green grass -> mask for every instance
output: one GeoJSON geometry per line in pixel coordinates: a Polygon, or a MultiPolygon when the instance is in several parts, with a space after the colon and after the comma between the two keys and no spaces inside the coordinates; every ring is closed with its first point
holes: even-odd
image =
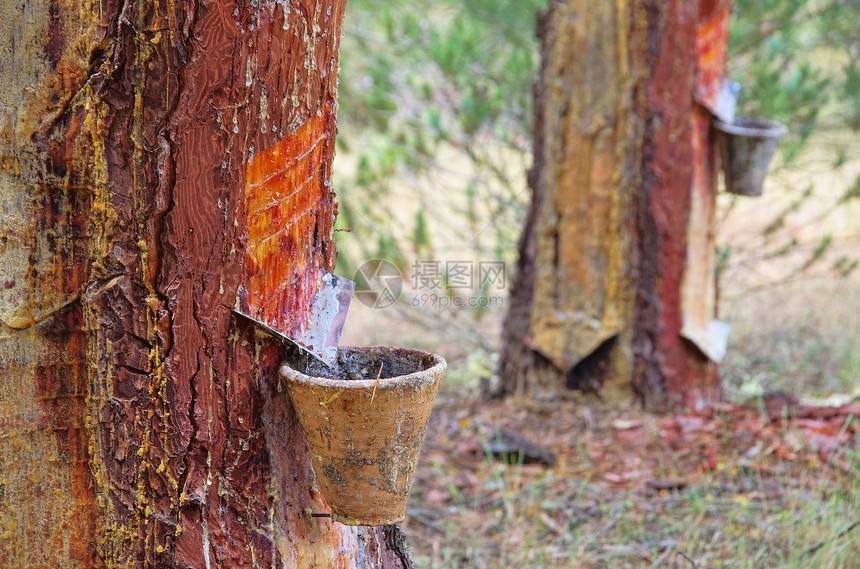
{"type": "MultiPolygon", "coordinates": [[[[773,491],[774,484],[752,475],[742,475],[738,485],[750,490],[740,495],[723,491],[716,476],[684,491],[647,498],[631,491],[618,494],[584,480],[555,478],[550,471],[533,479],[523,476],[518,466],[486,465],[487,480],[481,499],[459,497],[436,526],[443,531],[420,532],[422,537],[412,540],[418,567],[499,569],[514,567],[628,568],[679,567],[750,569],[774,567],[789,569],[832,568],[856,569],[860,564],[860,527],[851,525],[860,520],[857,473],[841,487],[828,477],[820,478],[811,474],[797,478],[776,479],[778,491],[773,491]]],[[[856,451],[852,451],[854,469],[859,466],[856,451]]]]}

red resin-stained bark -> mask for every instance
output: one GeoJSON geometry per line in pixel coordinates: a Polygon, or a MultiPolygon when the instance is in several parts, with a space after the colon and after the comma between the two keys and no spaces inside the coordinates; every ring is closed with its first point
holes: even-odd
{"type": "Polygon", "coordinates": [[[689,367],[695,361],[680,333],[683,325],[681,309],[681,287],[686,261],[687,227],[695,157],[690,143],[693,133],[690,119],[693,101],[692,96],[696,65],[695,54],[689,47],[695,45],[698,6],[694,3],[669,0],[659,55],[648,89],[648,105],[653,117],[653,158],[645,167],[653,176],[650,188],[646,189],[649,197],[646,207],[653,220],[657,235],[656,249],[645,251],[643,257],[655,256],[643,263],[658,269],[655,293],[661,308],[661,327],[656,343],[664,392],[670,398],[681,396],[691,377],[700,375],[701,370],[689,367]]]}
{"type": "Polygon", "coordinates": [[[722,86],[726,68],[726,63],[729,21],[731,10],[731,0],[700,0],[699,19],[699,26],[696,41],[696,51],[698,59],[698,70],[695,95],[696,101],[709,108],[715,108],[718,95],[722,86]]]}
{"type": "MultiPolygon", "coordinates": [[[[683,291],[685,271],[697,269],[688,262],[707,263],[714,243],[709,227],[689,227],[693,192],[704,194],[699,197],[712,212],[717,190],[715,148],[708,116],[694,103],[693,94],[714,97],[724,70],[726,42],[726,23],[730,7],[728,2],[703,0],[701,8],[695,3],[671,0],[666,8],[662,37],[647,94],[650,134],[646,135],[644,201],[640,203],[640,226],[656,232],[656,239],[645,237],[640,240],[641,289],[637,303],[640,322],[656,321],[661,324],[655,328],[646,325],[640,328],[635,341],[641,355],[634,378],[641,392],[663,391],[667,404],[693,406],[720,396],[716,366],[694,344],[680,336],[684,326],[683,291]],[[690,257],[688,231],[708,231],[706,249],[690,257]],[[678,93],[690,93],[689,97],[679,97],[678,93]]],[[[701,280],[700,302],[711,304],[708,296],[714,289],[701,280]]]]}
{"type": "Polygon", "coordinates": [[[299,338],[306,332],[315,294],[319,287],[319,269],[329,269],[331,264],[317,253],[320,238],[331,234],[335,210],[332,192],[322,175],[320,167],[324,159],[329,158],[334,117],[328,106],[322,113],[310,119],[275,145],[254,156],[248,164],[245,196],[248,232],[246,248],[246,271],[245,284],[240,290],[240,309],[247,314],[291,338],[299,338]]]}

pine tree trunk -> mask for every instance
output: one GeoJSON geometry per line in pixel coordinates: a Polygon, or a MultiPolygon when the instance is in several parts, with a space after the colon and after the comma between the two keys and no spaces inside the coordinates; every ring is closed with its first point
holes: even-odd
{"type": "Polygon", "coordinates": [[[725,58],[725,29],[707,42],[715,61],[702,62],[700,34],[712,11],[718,10],[724,24],[730,7],[728,1],[633,0],[629,2],[600,2],[593,0],[560,0],[552,2],[540,21],[541,69],[535,92],[535,158],[529,181],[534,196],[519,248],[520,257],[504,329],[501,367],[503,392],[556,391],[564,387],[597,393],[604,399],[623,404],[637,397],[651,407],[692,404],[720,397],[715,365],[685,336],[693,318],[708,321],[716,316],[712,261],[712,227],[718,163],[709,113],[693,101],[702,69],[720,68],[715,75],[721,79],[725,58]]]}
{"type": "Polygon", "coordinates": [[[329,179],[334,149],[338,48],[345,0],[195,1],[38,0],[25,4],[0,0],[4,15],[0,40],[5,80],[0,88],[0,192],[3,202],[0,230],[0,415],[4,436],[0,440],[0,567],[161,567],[168,568],[301,567],[405,567],[409,560],[381,528],[352,528],[308,515],[328,510],[316,486],[301,431],[276,373],[287,353],[230,311],[239,294],[267,293],[283,259],[311,271],[333,267],[335,252],[330,230],[337,211],[329,179]],[[271,205],[290,193],[306,197],[307,209],[283,212],[271,205]]]}

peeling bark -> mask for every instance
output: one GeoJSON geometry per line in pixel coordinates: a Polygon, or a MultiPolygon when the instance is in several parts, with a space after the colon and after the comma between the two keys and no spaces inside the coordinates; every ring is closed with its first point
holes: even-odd
{"type": "MultiPolygon", "coordinates": [[[[0,47],[11,80],[0,86],[0,191],[4,199],[0,231],[0,362],[2,369],[0,418],[8,435],[0,440],[0,567],[400,567],[408,564],[390,550],[382,528],[350,528],[308,514],[328,509],[318,490],[302,436],[289,401],[278,382],[277,368],[290,354],[231,313],[239,291],[262,286],[248,267],[249,221],[249,162],[321,116],[324,141],[309,173],[325,205],[296,230],[302,239],[290,256],[332,267],[335,253],[330,230],[337,209],[329,180],[334,147],[338,52],[344,0],[276,0],[249,2],[47,0],[31,2],[20,12],[17,3],[1,0],[6,15],[0,47]]],[[[298,158],[308,149],[281,144],[284,161],[298,158]]],[[[271,231],[289,233],[291,220],[276,217],[271,231]]]]}
{"type": "Polygon", "coordinates": [[[652,409],[666,405],[690,405],[720,396],[715,367],[696,346],[681,336],[684,325],[699,324],[715,316],[711,222],[716,194],[717,163],[708,113],[694,102],[696,89],[723,76],[726,37],[711,27],[704,43],[698,27],[715,13],[731,8],[726,0],[703,0],[701,4],[676,0],[637,0],[606,3],[589,0],[554,0],[539,25],[542,65],[535,91],[535,162],[528,179],[534,197],[520,246],[520,258],[503,335],[501,372],[504,393],[559,389],[567,385],[622,404],[636,396],[652,409]]]}
{"type": "Polygon", "coordinates": [[[503,337],[502,369],[506,392],[515,393],[530,390],[557,390],[568,382],[586,390],[604,389],[622,398],[625,358],[617,357],[618,348],[628,344],[633,302],[628,286],[634,242],[627,228],[637,173],[634,159],[641,145],[641,127],[633,118],[634,94],[643,77],[631,68],[626,46],[632,41],[628,3],[579,1],[553,2],[538,26],[541,40],[541,73],[535,89],[535,161],[528,180],[534,196],[520,247],[520,256],[503,337]],[[609,382],[582,372],[578,365],[616,336],[628,338],[626,342],[612,342],[611,359],[609,382]]]}

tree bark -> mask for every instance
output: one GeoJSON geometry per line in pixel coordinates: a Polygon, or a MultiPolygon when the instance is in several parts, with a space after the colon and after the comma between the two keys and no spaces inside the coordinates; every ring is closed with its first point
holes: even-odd
{"type": "Polygon", "coordinates": [[[716,316],[712,261],[712,227],[718,162],[708,112],[693,100],[702,69],[709,70],[708,82],[721,79],[725,61],[725,28],[702,44],[699,40],[701,27],[716,9],[725,20],[730,7],[728,1],[633,0],[629,1],[554,0],[539,22],[542,67],[535,91],[535,160],[528,180],[534,196],[519,248],[520,256],[504,328],[501,367],[504,394],[576,388],[624,405],[636,396],[652,409],[668,405],[694,405],[720,396],[716,367],[700,349],[681,334],[716,316]],[[703,62],[703,48],[723,58],[703,62]]]}
{"type": "Polygon", "coordinates": [[[338,49],[345,0],[196,1],[36,0],[25,5],[0,0],[5,15],[0,43],[6,80],[0,88],[0,192],[3,198],[0,241],[0,418],[5,436],[0,440],[0,567],[407,567],[406,554],[391,549],[383,528],[351,528],[309,515],[328,510],[317,488],[301,432],[276,370],[289,353],[230,312],[240,294],[267,293],[275,276],[332,267],[336,256],[330,228],[337,211],[329,176],[334,150],[338,49]],[[280,210],[303,200],[304,208],[280,210]]]}

